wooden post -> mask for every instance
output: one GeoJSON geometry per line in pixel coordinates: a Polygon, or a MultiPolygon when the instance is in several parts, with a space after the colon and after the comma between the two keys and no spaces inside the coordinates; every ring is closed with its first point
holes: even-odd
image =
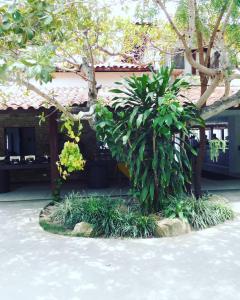
{"type": "Polygon", "coordinates": [[[214,127],[212,126],[211,125],[210,132],[210,140],[214,139],[213,138],[213,131],[214,127]]]}
{"type": "Polygon", "coordinates": [[[57,116],[57,112],[55,112],[49,116],[49,135],[50,155],[50,168],[51,184],[51,188],[53,192],[56,187],[56,181],[59,176],[58,170],[56,164],[56,163],[58,160],[58,131],[57,116]]]}

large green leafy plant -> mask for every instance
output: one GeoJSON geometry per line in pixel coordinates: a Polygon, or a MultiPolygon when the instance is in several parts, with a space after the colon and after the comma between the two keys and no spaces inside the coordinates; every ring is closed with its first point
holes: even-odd
{"type": "Polygon", "coordinates": [[[119,83],[119,88],[111,91],[116,94],[111,108],[99,104],[97,108],[97,133],[99,138],[108,145],[114,157],[119,161],[123,162],[128,166],[129,170],[134,197],[138,198],[143,208],[146,212],[153,212],[160,211],[162,200],[168,197],[180,194],[185,190],[186,184],[190,182],[191,174],[191,169],[190,156],[195,153],[187,141],[190,131],[190,123],[193,121],[198,123],[201,121],[198,116],[198,112],[193,105],[182,105],[178,99],[179,91],[183,88],[187,88],[188,84],[181,79],[171,80],[171,69],[167,68],[162,68],[159,72],[149,75],[145,74],[140,77],[133,76],[119,83]]]}

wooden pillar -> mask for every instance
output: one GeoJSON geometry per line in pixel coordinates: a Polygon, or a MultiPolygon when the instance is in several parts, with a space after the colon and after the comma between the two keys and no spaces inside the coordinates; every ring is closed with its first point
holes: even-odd
{"type": "Polygon", "coordinates": [[[224,134],[224,129],[221,129],[221,139],[224,140],[225,139],[224,134]]]}
{"type": "Polygon", "coordinates": [[[56,185],[56,181],[59,176],[58,170],[56,164],[56,163],[58,160],[58,129],[57,116],[57,112],[55,112],[49,116],[49,135],[50,155],[50,169],[51,187],[52,191],[55,189],[56,185]]]}
{"type": "Polygon", "coordinates": [[[214,139],[213,138],[213,131],[214,127],[212,125],[210,128],[210,140],[214,139]]]}

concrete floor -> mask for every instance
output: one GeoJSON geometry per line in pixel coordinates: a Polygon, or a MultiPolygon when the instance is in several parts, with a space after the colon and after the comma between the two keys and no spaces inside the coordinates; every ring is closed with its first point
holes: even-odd
{"type": "MultiPolygon", "coordinates": [[[[11,191],[6,193],[0,193],[0,202],[11,201],[46,200],[52,200],[52,193],[49,184],[43,183],[38,184],[25,184],[13,186],[11,187],[11,191]]],[[[116,196],[123,196],[128,194],[128,187],[124,186],[117,185],[102,189],[91,189],[85,186],[75,183],[69,183],[64,186],[61,190],[61,196],[63,197],[67,194],[71,193],[72,191],[78,192],[83,196],[101,195],[116,196]]]]}
{"type": "MultiPolygon", "coordinates": [[[[48,202],[38,201],[27,201],[23,202],[0,202],[0,300],[140,300],[240,300],[239,280],[240,276],[240,218],[216,227],[174,238],[136,240],[96,239],[72,238],[50,234],[43,231],[38,224],[38,216],[40,209],[48,202]]],[[[235,201],[232,203],[239,207],[240,191],[233,191],[226,194],[235,201]]]]}
{"type": "MultiPolygon", "coordinates": [[[[45,200],[51,200],[52,196],[49,184],[44,183],[40,184],[26,184],[14,186],[11,187],[11,191],[7,193],[0,193],[0,202],[4,201],[8,201],[45,200]]],[[[108,195],[123,196],[128,194],[128,188],[125,184],[112,186],[108,188],[102,189],[90,189],[80,184],[76,183],[67,183],[62,189],[62,196],[63,196],[73,191],[79,192],[82,196],[97,195],[108,195]]],[[[216,180],[211,179],[203,178],[202,185],[203,190],[210,193],[218,191],[220,192],[226,190],[240,190],[240,179],[216,180]]]]}
{"type": "Polygon", "coordinates": [[[206,191],[212,192],[219,191],[226,191],[240,190],[240,179],[226,179],[222,180],[216,179],[203,178],[202,181],[202,189],[206,191]]]}

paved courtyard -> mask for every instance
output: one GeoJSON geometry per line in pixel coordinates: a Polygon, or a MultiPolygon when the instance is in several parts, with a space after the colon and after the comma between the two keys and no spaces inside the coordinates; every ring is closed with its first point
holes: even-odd
{"type": "MultiPolygon", "coordinates": [[[[40,209],[48,202],[38,201],[27,201],[23,202],[0,202],[0,300],[7,300],[104,300],[129,300],[195,300],[199,299],[206,300],[240,300],[240,218],[216,227],[199,232],[194,232],[188,235],[172,238],[141,240],[92,239],[72,238],[54,235],[45,232],[38,226],[38,216],[40,209]]],[[[240,192],[230,191],[226,196],[233,198],[235,208],[239,207],[240,192]]]]}

